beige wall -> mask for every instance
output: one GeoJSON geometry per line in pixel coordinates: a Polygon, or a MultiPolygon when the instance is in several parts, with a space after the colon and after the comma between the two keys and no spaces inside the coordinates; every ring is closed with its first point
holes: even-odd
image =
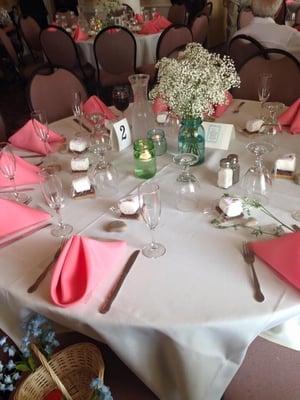
{"type": "Polygon", "coordinates": [[[0,7],[4,7],[8,9],[9,11],[12,7],[12,6],[16,4],[17,2],[17,0],[0,0],[0,7]]]}

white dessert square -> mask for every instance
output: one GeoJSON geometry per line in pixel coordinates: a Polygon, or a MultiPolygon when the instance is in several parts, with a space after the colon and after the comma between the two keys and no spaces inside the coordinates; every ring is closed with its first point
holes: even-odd
{"type": "Polygon", "coordinates": [[[243,211],[242,204],[242,202],[240,198],[231,197],[229,196],[225,196],[220,199],[219,203],[219,207],[224,214],[229,217],[235,217],[241,215],[243,211]]]}
{"type": "Polygon", "coordinates": [[[91,183],[88,176],[84,176],[73,180],[72,183],[73,188],[76,193],[78,193],[85,192],[91,190],[91,183]]]}
{"type": "Polygon", "coordinates": [[[75,138],[71,140],[70,139],[69,146],[70,151],[78,152],[78,153],[82,152],[86,150],[87,146],[88,145],[86,140],[82,138],[78,137],[79,138],[75,138]]]}
{"type": "Polygon", "coordinates": [[[71,167],[72,171],[77,172],[83,171],[87,171],[89,167],[89,158],[87,157],[73,157],[71,161],[71,167]]]}
{"type": "Polygon", "coordinates": [[[278,170],[290,172],[294,172],[296,168],[296,154],[294,153],[289,153],[291,154],[286,154],[282,156],[275,161],[275,169],[274,167],[275,173],[278,170]]]}

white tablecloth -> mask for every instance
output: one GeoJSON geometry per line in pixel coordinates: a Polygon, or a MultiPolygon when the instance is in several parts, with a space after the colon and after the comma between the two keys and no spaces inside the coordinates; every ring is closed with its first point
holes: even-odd
{"type": "MultiPolygon", "coordinates": [[[[52,256],[58,245],[58,240],[51,236],[48,228],[2,249],[0,263],[1,272],[0,289],[0,299],[6,311],[22,314],[25,308],[40,312],[58,323],[106,342],[133,371],[163,400],[218,400],[241,364],[249,344],[262,332],[279,325],[300,314],[300,296],[298,291],[280,279],[262,262],[256,260],[256,268],[266,299],[264,303],[254,301],[251,275],[241,256],[241,241],[253,239],[247,230],[216,230],[201,213],[187,213],[176,211],[174,203],[174,183],[180,170],[173,165],[171,154],[158,158],[159,171],[155,177],[161,188],[162,196],[162,218],[155,237],[166,246],[167,252],[163,257],[154,260],[139,256],[123,285],[109,312],[102,316],[96,310],[101,301],[101,294],[95,290],[88,303],[66,309],[58,308],[51,303],[49,295],[49,275],[36,293],[29,295],[26,290],[52,256]]],[[[149,232],[143,222],[128,220],[128,231],[118,234],[104,232],[103,225],[114,218],[108,209],[113,200],[101,199],[71,200],[68,194],[72,177],[69,168],[70,155],[57,154],[65,169],[60,174],[65,184],[67,199],[63,214],[65,221],[73,224],[74,232],[93,237],[124,239],[132,246],[140,248],[150,239],[149,232]]],[[[250,139],[238,133],[227,151],[207,150],[205,163],[192,169],[201,181],[200,207],[208,206],[222,195],[223,191],[215,185],[219,160],[227,154],[236,152],[240,156],[242,174],[251,164],[254,158],[244,150],[250,139]]],[[[287,223],[293,223],[290,212],[300,206],[299,197],[300,187],[287,180],[274,181],[274,192],[268,207],[287,223]]],[[[119,154],[114,154],[112,158],[121,175],[119,198],[132,190],[141,182],[133,174],[133,156],[130,148],[119,154]]],[[[299,158],[300,136],[283,133],[278,138],[280,148],[266,156],[266,163],[270,164],[280,153],[296,151],[299,158]]],[[[258,115],[258,103],[248,102],[238,114],[233,114],[229,109],[221,119],[243,125],[245,121],[258,115]]],[[[51,124],[52,128],[70,137],[78,128],[71,118],[51,124]]],[[[38,188],[33,194],[33,205],[45,206],[38,188]]],[[[176,145],[177,137],[168,135],[168,142],[172,151],[176,145]]],[[[260,223],[272,222],[259,214],[260,223]]]]}
{"type": "MultiPolygon", "coordinates": [[[[144,64],[148,64],[155,63],[156,59],[156,48],[159,37],[161,33],[156,33],[154,34],[146,35],[134,34],[137,46],[136,65],[138,67],[144,64]]],[[[89,39],[89,40],[75,43],[77,44],[82,61],[88,62],[96,68],[96,62],[94,57],[93,48],[93,39],[89,39]]]]}

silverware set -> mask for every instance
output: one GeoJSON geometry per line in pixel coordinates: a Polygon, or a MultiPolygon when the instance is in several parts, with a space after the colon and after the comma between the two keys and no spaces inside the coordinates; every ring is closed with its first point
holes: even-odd
{"type": "Polygon", "coordinates": [[[249,247],[248,243],[247,242],[243,242],[242,249],[242,253],[244,260],[251,268],[253,278],[254,292],[254,296],[255,300],[259,302],[263,302],[265,300],[265,296],[262,292],[260,285],[254,266],[255,259],[255,255],[253,251],[249,247]]]}

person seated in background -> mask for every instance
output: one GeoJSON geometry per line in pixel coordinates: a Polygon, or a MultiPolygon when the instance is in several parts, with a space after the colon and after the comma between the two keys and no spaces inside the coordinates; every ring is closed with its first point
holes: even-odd
{"type": "Polygon", "coordinates": [[[0,28],[2,28],[5,32],[9,32],[15,29],[14,26],[13,22],[10,16],[8,11],[5,8],[1,7],[0,8],[0,28]]]}
{"type": "Polygon", "coordinates": [[[241,34],[244,34],[252,37],[261,43],[264,47],[282,49],[290,53],[300,61],[300,32],[290,26],[275,24],[274,17],[281,6],[282,0],[252,0],[251,5],[254,17],[250,24],[237,31],[234,36],[241,34]]]}
{"type": "Polygon", "coordinates": [[[236,31],[237,29],[237,21],[240,10],[249,7],[251,3],[251,0],[226,0],[225,4],[227,8],[227,40],[231,40],[230,39],[236,31]]]}
{"type": "Polygon", "coordinates": [[[19,2],[20,10],[24,18],[25,17],[30,16],[35,19],[42,29],[48,26],[48,19],[47,21],[48,12],[43,1],[44,0],[19,0],[19,2]]]}
{"type": "Polygon", "coordinates": [[[55,0],[55,7],[56,11],[64,12],[69,11],[73,11],[78,17],[78,12],[77,8],[78,4],[78,0],[55,0]]]}

